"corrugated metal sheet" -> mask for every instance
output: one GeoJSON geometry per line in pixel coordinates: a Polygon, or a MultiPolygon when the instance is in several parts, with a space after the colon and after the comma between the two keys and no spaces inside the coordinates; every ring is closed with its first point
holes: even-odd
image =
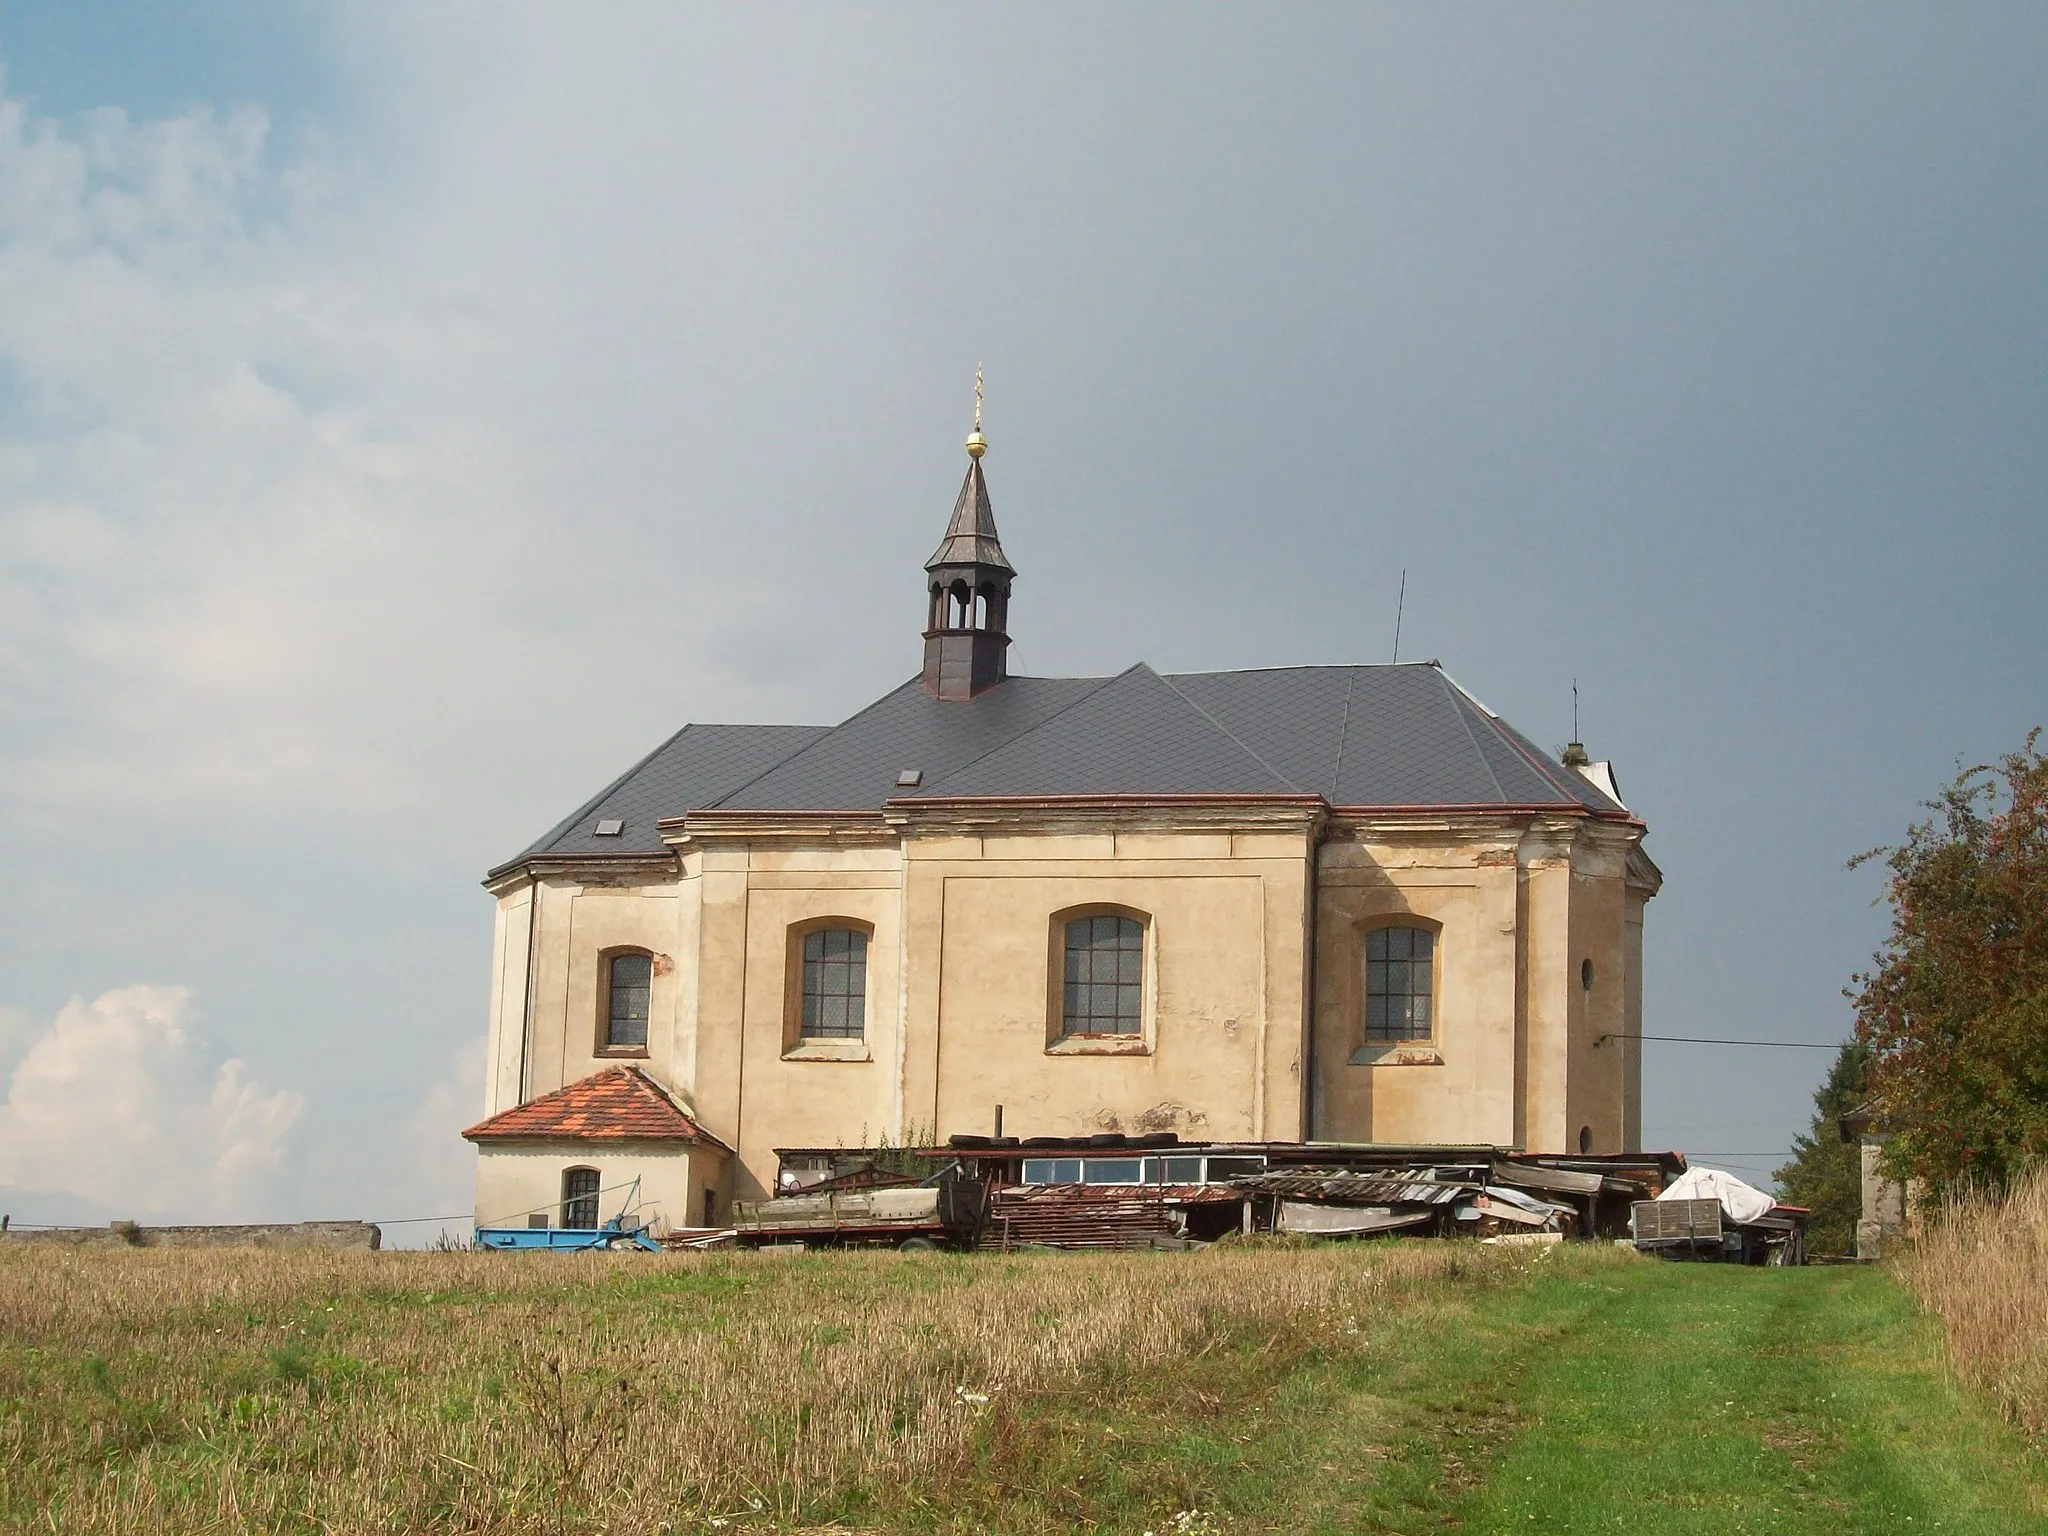
{"type": "Polygon", "coordinates": [[[1419,1171],[1393,1175],[1342,1171],[1317,1170],[1264,1173],[1234,1180],[1230,1187],[1245,1192],[1356,1205],[1446,1205],[1481,1188],[1481,1181],[1438,1181],[1419,1171]]]}

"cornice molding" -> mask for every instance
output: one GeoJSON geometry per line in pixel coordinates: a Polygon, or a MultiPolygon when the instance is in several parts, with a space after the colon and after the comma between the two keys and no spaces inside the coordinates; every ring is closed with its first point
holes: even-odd
{"type": "Polygon", "coordinates": [[[1528,811],[1494,809],[1490,811],[1416,808],[1397,811],[1338,808],[1330,816],[1329,837],[1360,844],[1422,844],[1449,841],[1494,843],[1504,847],[1515,847],[1534,819],[1528,811]]]}
{"type": "Polygon", "coordinates": [[[554,855],[531,857],[491,871],[481,883],[494,897],[549,878],[565,877],[582,884],[621,885],[640,883],[635,877],[650,876],[665,879],[675,875],[679,868],[677,856],[672,852],[629,854],[554,855]]]}
{"type": "Polygon", "coordinates": [[[887,844],[899,837],[880,812],[842,811],[734,811],[704,810],[661,820],[656,824],[665,843],[676,849],[695,843],[763,841],[850,844],[887,844]]]}
{"type": "Polygon", "coordinates": [[[889,801],[882,814],[903,835],[974,835],[983,833],[1172,832],[1206,831],[1299,832],[1314,840],[1320,836],[1328,814],[1328,806],[1319,795],[1077,795],[1073,796],[902,798],[889,801]]]}
{"type": "Polygon", "coordinates": [[[1665,880],[1662,870],[1649,856],[1639,841],[1630,848],[1626,865],[1625,884],[1629,891],[1642,893],[1646,898],[1657,896],[1665,880]]]}

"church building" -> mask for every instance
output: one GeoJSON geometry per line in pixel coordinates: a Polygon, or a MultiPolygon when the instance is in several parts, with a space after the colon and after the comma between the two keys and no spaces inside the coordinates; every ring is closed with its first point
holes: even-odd
{"type": "Polygon", "coordinates": [[[1607,768],[1573,745],[1558,762],[1459,687],[1435,662],[1160,674],[1141,662],[1112,677],[1044,678],[1009,673],[1013,571],[997,534],[976,425],[964,485],[922,582],[922,671],[836,726],[688,725],[484,882],[496,900],[485,1119],[464,1133],[479,1149],[477,1221],[595,1225],[601,1195],[637,1179],[643,1206],[671,1226],[708,1225],[774,1185],[777,1148],[930,1144],[961,1132],[1060,1136],[1171,1131],[1200,1140],[1492,1145],[1555,1153],[1639,1150],[1642,916],[1662,880],[1607,768]]]}

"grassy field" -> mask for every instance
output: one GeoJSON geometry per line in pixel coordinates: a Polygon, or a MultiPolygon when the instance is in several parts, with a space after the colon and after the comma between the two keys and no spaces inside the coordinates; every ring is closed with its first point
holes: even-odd
{"type": "Polygon", "coordinates": [[[1656,1264],[1608,1249],[1496,1250],[1437,1243],[1124,1256],[569,1257],[448,1254],[322,1255],[0,1251],[0,1527],[63,1532],[688,1532],[831,1527],[932,1532],[1609,1532],[2048,1533],[2048,1467],[1975,1387],[1956,1385],[1942,1366],[1940,1329],[1880,1270],[1744,1270],[1656,1264]]]}

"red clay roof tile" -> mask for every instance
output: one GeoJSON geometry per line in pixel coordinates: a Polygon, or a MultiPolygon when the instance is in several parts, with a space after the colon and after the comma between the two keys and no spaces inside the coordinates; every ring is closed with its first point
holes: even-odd
{"type": "Polygon", "coordinates": [[[492,1116],[465,1130],[462,1136],[473,1141],[568,1139],[583,1141],[670,1140],[721,1145],[676,1104],[664,1090],[637,1067],[621,1065],[610,1068],[492,1116]]]}

